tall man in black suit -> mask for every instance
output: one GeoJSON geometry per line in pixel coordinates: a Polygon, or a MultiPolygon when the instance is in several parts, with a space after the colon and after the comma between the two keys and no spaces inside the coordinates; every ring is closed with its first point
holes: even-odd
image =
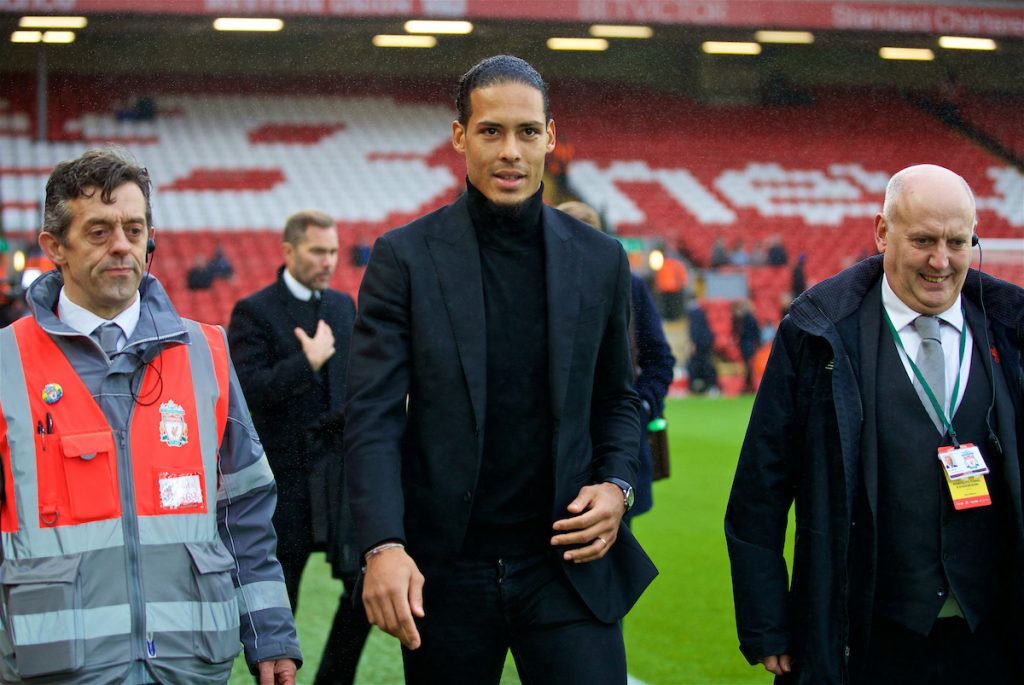
{"type": "Polygon", "coordinates": [[[296,611],[300,578],[310,553],[325,547],[335,575],[345,586],[315,681],[317,685],[352,683],[369,626],[361,612],[355,609],[347,594],[358,576],[359,560],[353,537],[345,490],[342,445],[347,358],[355,310],[351,296],[328,288],[338,260],[338,235],[333,219],[321,212],[308,210],[294,214],[286,222],[282,244],[285,264],[278,269],[276,282],[236,303],[228,327],[233,359],[257,429],[278,483],[279,497],[273,521],[278,534],[277,554],[283,568],[292,609],[296,611]]]}
{"type": "Polygon", "coordinates": [[[509,648],[525,683],[625,683],[625,651],[618,623],[657,572],[621,520],[632,501],[641,431],[632,379],[628,326],[630,276],[625,255],[618,242],[542,203],[544,160],[556,143],[545,84],[534,68],[516,57],[500,56],[483,60],[461,78],[456,99],[458,118],[452,125],[452,145],[467,159],[467,192],[455,202],[377,239],[363,280],[349,366],[346,459],[357,540],[366,560],[362,599],[370,621],[402,640],[407,683],[497,683],[509,648]]]}
{"type": "Polygon", "coordinates": [[[896,173],[889,182],[882,210],[875,218],[875,243],[882,254],[862,261],[800,295],[780,326],[744,439],[726,517],[740,647],[751,663],[759,662],[783,682],[922,685],[1024,682],[1021,617],[1024,612],[1024,531],[1021,490],[1024,455],[1024,392],[1021,362],[1024,345],[1024,289],[970,269],[977,219],[973,194],[964,179],[942,166],[916,165],[896,173]],[[796,537],[791,577],[783,555],[789,510],[795,499],[796,537]],[[985,473],[965,473],[985,461],[985,473]]]}

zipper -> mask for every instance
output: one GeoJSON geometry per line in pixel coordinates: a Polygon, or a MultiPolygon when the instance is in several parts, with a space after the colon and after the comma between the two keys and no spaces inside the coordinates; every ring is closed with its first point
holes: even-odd
{"type": "MultiPolygon", "coordinates": [[[[145,598],[142,577],[140,553],[140,539],[135,501],[134,475],[129,457],[128,442],[128,432],[120,429],[117,433],[118,439],[118,455],[119,477],[122,495],[122,524],[125,549],[128,596],[131,618],[131,657],[133,661],[145,659],[147,654],[146,643],[145,598]]],[[[132,421],[130,415],[128,422],[129,427],[132,421]]],[[[134,406],[130,414],[134,416],[134,406]]]]}

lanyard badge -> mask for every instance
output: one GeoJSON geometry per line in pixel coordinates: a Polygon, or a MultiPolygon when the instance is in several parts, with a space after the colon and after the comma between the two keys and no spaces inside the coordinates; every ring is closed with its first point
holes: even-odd
{"type": "Polygon", "coordinates": [[[978,447],[970,443],[960,444],[951,421],[961,381],[961,373],[966,344],[966,322],[961,329],[959,348],[959,362],[955,384],[949,402],[948,414],[938,401],[918,367],[906,352],[901,339],[884,307],[883,314],[896,344],[906,357],[915,376],[920,383],[936,414],[942,422],[949,434],[952,445],[939,447],[937,457],[941,464],[955,509],[960,510],[991,505],[991,499],[984,476],[990,472],[978,447]]]}
{"type": "Polygon", "coordinates": [[[991,500],[985,477],[989,470],[978,447],[970,443],[963,443],[958,449],[951,446],[939,447],[938,457],[943,467],[947,485],[956,510],[969,509],[991,505],[991,500]]]}

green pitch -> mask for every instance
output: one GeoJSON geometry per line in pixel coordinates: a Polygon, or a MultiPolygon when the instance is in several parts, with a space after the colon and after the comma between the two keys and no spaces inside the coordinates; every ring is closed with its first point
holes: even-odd
{"type": "MultiPolygon", "coordinates": [[[[629,673],[648,685],[767,685],[771,678],[762,668],[748,666],[737,649],[727,557],[723,532],[724,511],[740,445],[752,403],[751,396],[735,398],[694,398],[670,401],[667,408],[672,456],[672,478],[655,484],[655,508],[635,521],[633,530],[660,570],[660,574],[629,615],[624,624],[629,673]]],[[[298,618],[299,634],[306,662],[299,674],[299,683],[311,685],[340,591],[340,583],[331,579],[322,555],[312,557],[304,575],[298,618]]],[[[402,685],[401,658],[397,641],[374,629],[360,663],[358,685],[402,685]]],[[[238,661],[230,685],[249,685],[253,682],[242,662],[238,661]]],[[[509,660],[502,684],[519,683],[509,660]]]]}

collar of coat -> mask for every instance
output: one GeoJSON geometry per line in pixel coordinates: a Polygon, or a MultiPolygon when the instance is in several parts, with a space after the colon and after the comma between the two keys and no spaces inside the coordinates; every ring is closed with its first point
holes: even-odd
{"type": "MultiPolygon", "coordinates": [[[[856,311],[869,290],[881,278],[883,270],[882,255],[874,255],[819,283],[799,296],[792,304],[789,315],[796,325],[812,335],[823,335],[828,328],[856,311]]],[[[968,273],[962,292],[964,297],[979,306],[983,292],[987,317],[1015,332],[1018,343],[1024,343],[1024,288],[990,276],[972,268],[968,273]]]]}

